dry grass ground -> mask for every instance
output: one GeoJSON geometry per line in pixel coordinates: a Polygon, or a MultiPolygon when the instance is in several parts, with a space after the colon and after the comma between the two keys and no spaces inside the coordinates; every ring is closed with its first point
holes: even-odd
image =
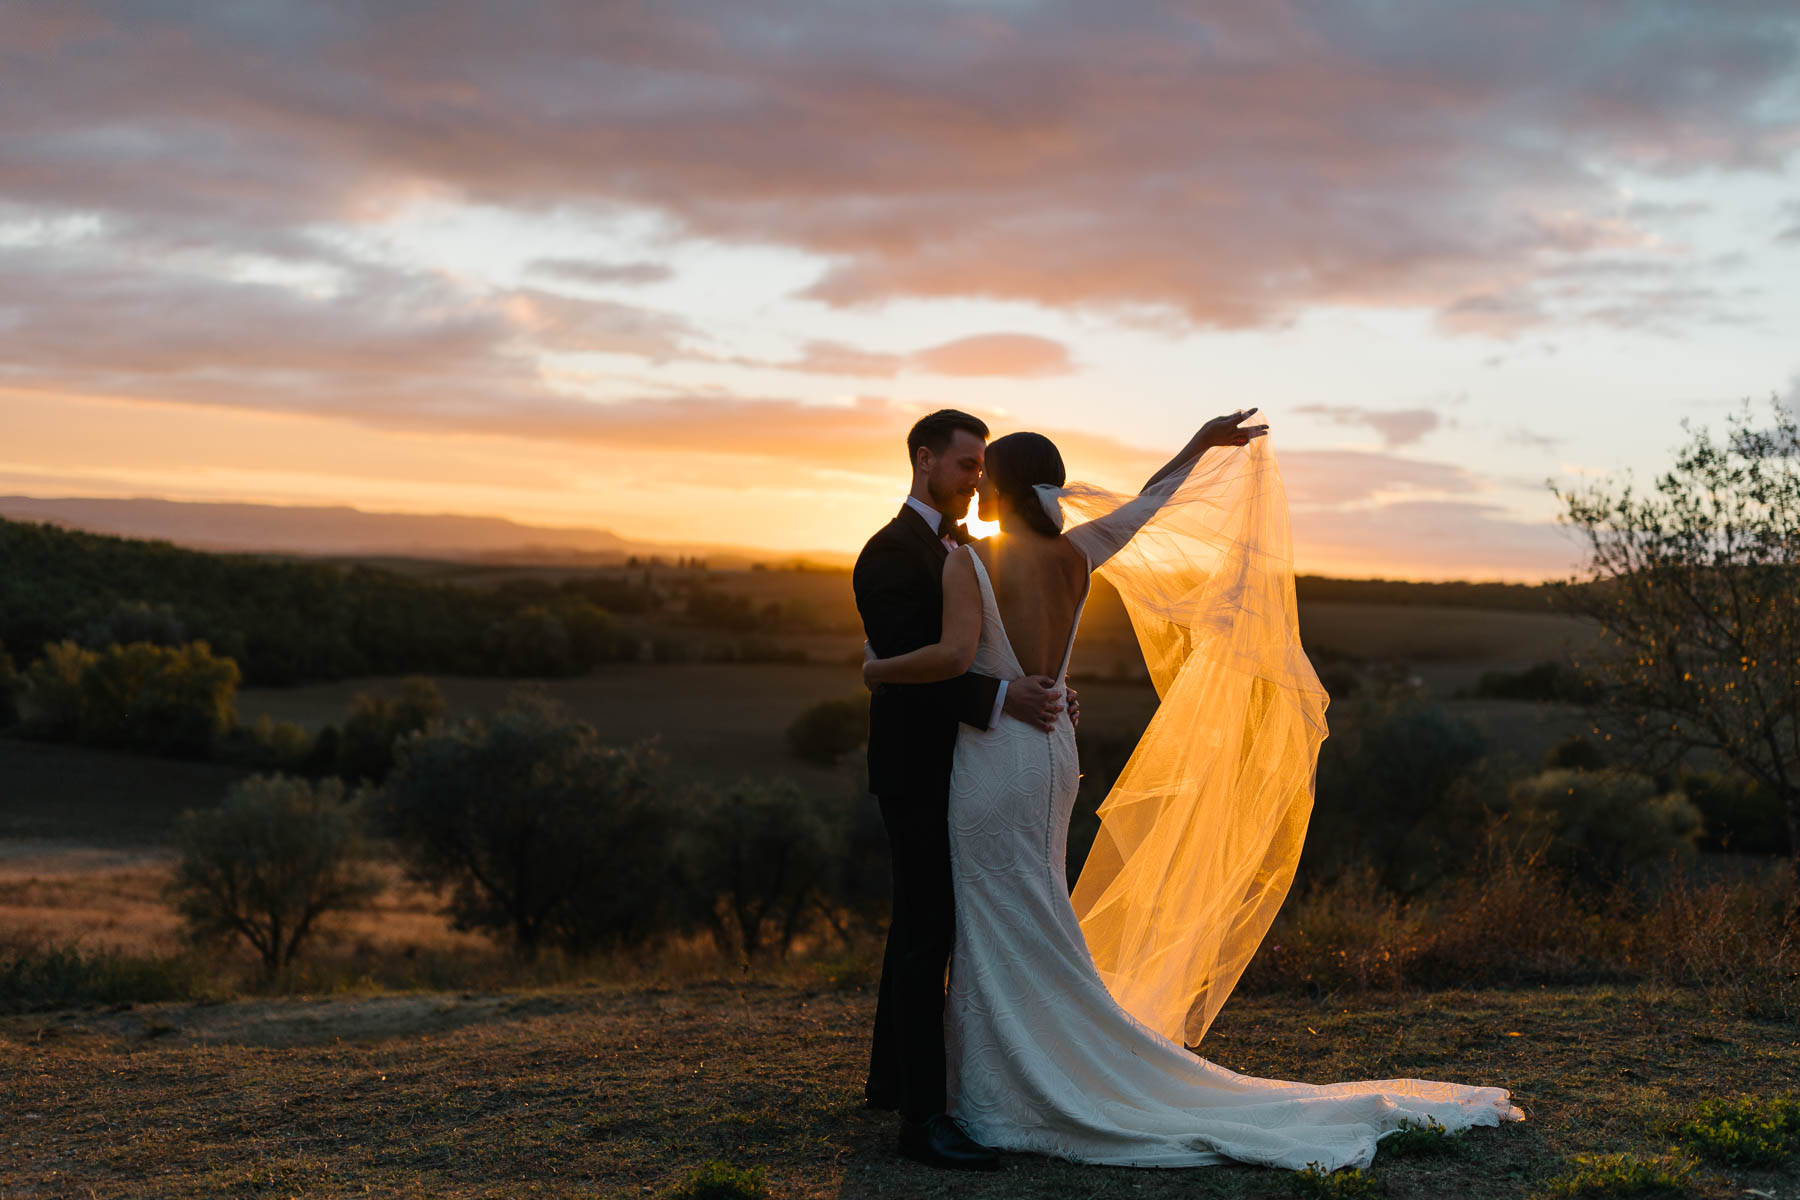
{"type": "MultiPolygon", "coordinates": [[[[892,1154],[893,1118],[859,1107],[872,997],[766,981],[711,981],[651,988],[604,986],[506,994],[391,995],[56,1013],[0,1019],[0,1194],[7,1197],[412,1196],[664,1197],[709,1159],[766,1168],[773,1195],[814,1197],[1205,1197],[1294,1195],[1289,1174],[1241,1167],[1164,1171],[1094,1168],[1011,1154],[998,1176],[961,1176],[915,1167],[892,1154]]],[[[1624,1152],[1653,1157],[1672,1145],[1671,1124],[1711,1096],[1789,1092],[1800,1077],[1800,1039],[1793,1028],[1719,1016],[1689,993],[1638,988],[1363,996],[1340,1004],[1285,997],[1238,997],[1226,1010],[1204,1048],[1211,1059],[1251,1074],[1322,1081],[1414,1075],[1508,1086],[1530,1117],[1525,1124],[1472,1132],[1452,1154],[1378,1158],[1372,1172],[1379,1193],[1402,1200],[1540,1195],[1578,1154],[1624,1152]]],[[[1767,1170],[1698,1169],[1689,1195],[1726,1198],[1750,1189],[1785,1198],[1800,1190],[1800,1165],[1767,1170]]]]}
{"type": "MultiPolygon", "coordinates": [[[[4,853],[21,843],[0,843],[0,948],[40,946],[158,956],[179,952],[183,947],[177,914],[161,897],[174,862],[174,852],[161,849],[98,849],[73,845],[38,846],[30,856],[4,853]]],[[[453,931],[441,913],[442,897],[407,881],[396,864],[385,861],[376,864],[387,885],[368,910],[333,916],[316,934],[310,950],[336,958],[393,959],[428,953],[485,957],[495,950],[484,936],[453,931]]]]}

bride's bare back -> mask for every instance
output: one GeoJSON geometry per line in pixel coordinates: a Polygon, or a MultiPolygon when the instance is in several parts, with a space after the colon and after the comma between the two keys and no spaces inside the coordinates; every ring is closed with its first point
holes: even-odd
{"type": "Polygon", "coordinates": [[[1061,665],[1073,621],[1089,586],[1086,558],[1065,537],[1049,537],[1023,530],[975,543],[972,548],[981,558],[989,576],[1005,632],[1021,668],[1029,675],[1055,676],[1061,665]]]}

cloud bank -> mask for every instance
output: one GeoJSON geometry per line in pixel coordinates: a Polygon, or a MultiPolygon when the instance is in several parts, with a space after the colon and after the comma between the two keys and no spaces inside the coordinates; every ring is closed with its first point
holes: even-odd
{"type": "MultiPolygon", "coordinates": [[[[1780,171],[1800,146],[1800,14],[1751,0],[1606,2],[1164,4],[801,3],[770,10],[712,0],[605,4],[536,0],[503,6],[68,2],[0,5],[0,388],[43,398],[79,394],[343,417],[386,428],[602,441],[704,455],[788,443],[871,463],[874,423],[890,441],[898,411],[643,386],[599,405],[574,393],[567,356],[789,371],[859,380],[1053,377],[1078,369],[1068,346],[1034,334],[991,329],[929,346],[875,349],[797,332],[792,355],[755,351],[653,299],[677,272],[655,253],[540,255],[501,283],[378,252],[382,230],[422,203],[605,223],[651,213],[665,241],[786,247],[814,265],[803,296],[849,310],[914,299],[998,298],[1170,329],[1279,329],[1318,307],[1425,311],[1449,335],[1505,338],[1568,323],[1653,332],[1742,319],[1746,298],[1714,283],[1712,261],[1684,239],[1695,208],[1644,202],[1623,181],[1780,171]]],[[[1389,452],[1417,445],[1439,425],[1430,410],[1342,408],[1314,414],[1375,432],[1389,452]]],[[[1388,455],[1397,485],[1458,492],[1457,474],[1388,455]]],[[[1356,473],[1320,459],[1308,491],[1354,506],[1356,473]]],[[[1791,206],[1763,234],[1782,253],[1800,228],[1791,206]]],[[[1472,508],[1468,536],[1493,532],[1472,508]]]]}

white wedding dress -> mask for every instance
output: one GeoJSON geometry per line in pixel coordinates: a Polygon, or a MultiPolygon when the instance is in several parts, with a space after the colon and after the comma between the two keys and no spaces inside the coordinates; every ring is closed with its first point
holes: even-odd
{"type": "MultiPolygon", "coordinates": [[[[1049,732],[1004,716],[987,732],[960,726],[948,803],[956,933],[946,1016],[950,1110],[973,1138],[999,1149],[1039,1153],[1082,1163],[1171,1167],[1206,1165],[1228,1160],[1286,1168],[1367,1166],[1382,1135],[1433,1119],[1451,1132],[1523,1118],[1504,1089],[1405,1079],[1315,1085],[1247,1077],[1197,1057],[1123,1008],[1098,971],[1066,884],[1065,847],[1079,776],[1074,731],[1065,713],[1049,732]]],[[[1006,634],[985,565],[964,546],[978,577],[984,617],[973,671],[1003,680],[1024,675],[1006,634]]],[[[1202,1028],[1234,981],[1242,963],[1214,970],[1214,996],[1191,1001],[1202,1028]]],[[[1092,566],[1118,550],[1132,533],[1118,531],[1104,548],[1070,534],[1092,566]]],[[[1241,915],[1219,921],[1239,934],[1251,903],[1238,876],[1228,887],[1241,915]]],[[[1128,980],[1153,973],[1122,967],[1112,982],[1125,995],[1128,980]]],[[[1169,1019],[1177,1037],[1190,1002],[1191,987],[1169,1019]]],[[[1271,919],[1293,869],[1290,861],[1267,913],[1271,919]]],[[[1076,630],[1071,628],[1057,677],[1065,676],[1076,630]]],[[[1165,711],[1178,701],[1177,680],[1164,691],[1165,711]]],[[[1158,882],[1159,893],[1180,897],[1180,886],[1158,882]]],[[[1299,827],[1311,805],[1309,776],[1299,827]]],[[[1275,822],[1265,820],[1263,837],[1273,839],[1275,822]]],[[[1143,526],[1141,513],[1127,527],[1143,526]]]]}

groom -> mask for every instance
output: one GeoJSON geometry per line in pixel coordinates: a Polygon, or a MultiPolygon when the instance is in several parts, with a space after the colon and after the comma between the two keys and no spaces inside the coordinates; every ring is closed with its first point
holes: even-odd
{"type": "MultiPolygon", "coordinates": [[[[898,1110],[902,1118],[899,1148],[909,1158],[935,1166],[982,1170],[998,1169],[998,1153],[974,1141],[946,1114],[945,973],[955,936],[947,822],[948,790],[958,722],[986,731],[1003,713],[1049,730],[1064,704],[1061,692],[1047,676],[1029,676],[1006,682],[970,672],[940,683],[883,687],[872,696],[868,750],[869,787],[878,800],[894,863],[892,912],[883,964],[866,1097],[872,1107],[898,1110]]],[[[941,573],[950,550],[972,538],[961,526],[981,475],[988,429],[977,417],[947,408],[920,419],[907,435],[913,485],[900,512],[868,541],[853,570],[853,588],[870,647],[879,658],[902,654],[937,641],[941,635],[941,573]]]]}

